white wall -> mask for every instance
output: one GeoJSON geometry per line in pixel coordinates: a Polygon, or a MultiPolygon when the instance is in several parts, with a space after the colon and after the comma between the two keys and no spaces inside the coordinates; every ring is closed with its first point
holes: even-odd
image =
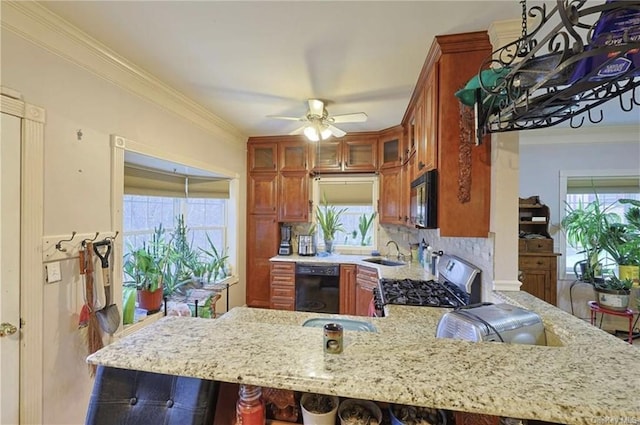
{"type": "MultiPolygon", "coordinates": [[[[158,106],[115,85],[28,41],[2,28],[2,85],[21,92],[25,100],[46,109],[44,173],[45,177],[44,222],[44,236],[70,234],[72,230],[82,233],[111,230],[110,179],[110,134],[116,134],[150,146],[168,154],[210,163],[212,168],[240,175],[240,252],[244,252],[245,193],[246,157],[245,140],[229,137],[225,140],[158,106]],[[81,128],[82,140],[77,139],[76,133],[81,128]]],[[[76,261],[62,261],[62,282],[44,285],[44,360],[43,417],[46,424],[83,424],[92,382],[89,378],[85,362],[86,350],[82,332],[77,329],[78,315],[83,303],[81,285],[76,261]]],[[[231,296],[231,306],[244,304],[244,275],[231,296]]],[[[240,256],[239,270],[244,273],[244,256],[240,256]]]]}

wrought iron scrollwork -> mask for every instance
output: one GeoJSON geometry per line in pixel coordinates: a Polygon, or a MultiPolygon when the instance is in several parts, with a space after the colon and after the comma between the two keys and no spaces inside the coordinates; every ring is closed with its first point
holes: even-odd
{"type": "Polygon", "coordinates": [[[476,102],[477,139],[489,133],[542,128],[553,126],[568,120],[573,128],[580,127],[586,119],[595,124],[604,118],[601,109],[598,114],[593,109],[614,98],[619,98],[621,110],[629,112],[640,105],[640,46],[640,1],[609,1],[603,4],[587,7],[587,0],[558,0],[552,10],[548,12],[545,4],[531,7],[526,15],[533,24],[529,33],[523,21],[523,34],[521,38],[498,49],[484,62],[478,75],[480,87],[477,91],[476,102]],[[611,14],[628,13],[628,27],[621,32],[619,26],[615,33],[608,32],[602,20],[611,14]],[[627,56],[631,57],[631,66],[612,76],[597,75],[604,66],[613,66],[615,60],[627,56]],[[594,69],[585,67],[585,63],[601,61],[605,63],[594,69]],[[622,98],[623,94],[630,91],[630,99],[622,98]]]}

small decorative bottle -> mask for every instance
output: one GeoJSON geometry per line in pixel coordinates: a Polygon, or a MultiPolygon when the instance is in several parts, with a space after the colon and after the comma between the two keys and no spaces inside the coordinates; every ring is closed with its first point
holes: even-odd
{"type": "Polygon", "coordinates": [[[240,385],[238,401],[236,407],[236,425],[265,425],[266,421],[266,417],[265,404],[262,398],[262,392],[261,387],[246,385],[240,385]]]}

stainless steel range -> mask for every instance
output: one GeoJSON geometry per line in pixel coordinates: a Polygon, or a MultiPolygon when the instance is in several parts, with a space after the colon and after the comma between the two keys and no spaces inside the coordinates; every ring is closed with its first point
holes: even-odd
{"type": "Polygon", "coordinates": [[[441,256],[437,267],[438,273],[438,280],[392,279],[380,279],[378,287],[374,292],[374,303],[375,315],[380,316],[384,315],[384,306],[388,304],[418,306],[441,307],[454,308],[481,302],[481,272],[479,268],[458,257],[446,254],[441,256]]]}

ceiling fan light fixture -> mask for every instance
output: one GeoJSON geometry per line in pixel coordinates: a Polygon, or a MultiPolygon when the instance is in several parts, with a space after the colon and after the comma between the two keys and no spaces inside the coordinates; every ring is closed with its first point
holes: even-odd
{"type": "Polygon", "coordinates": [[[325,140],[332,136],[332,134],[331,130],[327,127],[326,127],[321,130],[320,135],[322,140],[325,140]]]}
{"type": "Polygon", "coordinates": [[[308,126],[303,130],[304,134],[307,138],[308,139],[313,142],[316,142],[320,140],[321,133],[319,134],[317,130],[314,126],[308,126]]]}

